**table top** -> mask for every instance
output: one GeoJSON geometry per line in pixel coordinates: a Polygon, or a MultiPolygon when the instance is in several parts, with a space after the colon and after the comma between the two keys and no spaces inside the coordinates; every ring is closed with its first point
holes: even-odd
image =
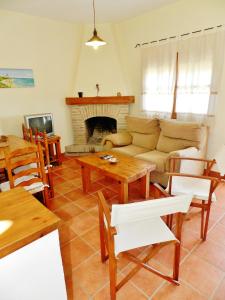
{"type": "Polygon", "coordinates": [[[45,207],[27,191],[22,188],[16,188],[6,192],[0,193],[0,258],[1,258],[32,242],[58,228],[60,219],[45,207]]]}
{"type": "Polygon", "coordinates": [[[93,169],[100,170],[104,175],[108,175],[116,179],[129,182],[139,178],[143,176],[148,172],[155,171],[156,165],[146,161],[129,156],[110,151],[106,151],[88,155],[87,155],[76,158],[77,162],[82,166],[85,166],[93,169]],[[100,156],[108,154],[117,158],[118,162],[114,164],[111,163],[107,160],[101,159],[100,156]]]}
{"type": "MultiPolygon", "coordinates": [[[[28,147],[33,147],[34,149],[38,149],[37,148],[36,144],[29,142],[19,137],[13,135],[9,135],[8,138],[8,145],[7,147],[9,150],[11,152],[15,150],[22,149],[28,147]]],[[[5,166],[5,161],[4,152],[3,148],[0,148],[0,168],[4,168],[5,166]]]]}

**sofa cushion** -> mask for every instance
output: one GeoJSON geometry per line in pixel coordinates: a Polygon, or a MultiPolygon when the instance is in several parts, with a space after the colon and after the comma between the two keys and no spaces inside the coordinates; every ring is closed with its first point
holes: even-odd
{"type": "Polygon", "coordinates": [[[161,132],[162,132],[164,136],[172,138],[187,140],[198,142],[200,141],[201,133],[201,124],[197,123],[187,122],[183,122],[175,120],[160,120],[160,124],[161,132]]]}
{"type": "Polygon", "coordinates": [[[159,132],[159,121],[156,119],[147,119],[129,116],[126,117],[127,123],[127,127],[129,132],[136,132],[146,134],[154,134],[159,132]]]}
{"type": "Polygon", "coordinates": [[[198,148],[201,137],[201,124],[197,123],[187,122],[183,122],[175,120],[160,120],[160,125],[161,131],[159,139],[156,148],[157,150],[168,153],[169,152],[184,149],[190,147],[194,147],[198,148]]]}
{"type": "Polygon", "coordinates": [[[137,155],[136,158],[142,159],[156,164],[156,170],[154,171],[161,172],[165,172],[165,168],[167,159],[169,155],[168,153],[162,152],[156,150],[152,150],[154,151],[151,151],[137,155]]]}
{"type": "Polygon", "coordinates": [[[184,149],[190,147],[194,147],[198,148],[198,142],[183,139],[175,138],[171,138],[163,135],[163,134],[161,131],[160,135],[156,148],[159,151],[168,153],[174,151],[184,149]]]}
{"type": "Polygon", "coordinates": [[[149,151],[148,149],[134,145],[127,145],[129,146],[119,147],[115,147],[110,150],[123,154],[130,156],[135,156],[142,153],[149,151]]]}
{"type": "Polygon", "coordinates": [[[158,141],[159,133],[155,134],[146,134],[134,132],[130,132],[131,136],[133,137],[132,144],[138,146],[149,149],[148,150],[154,150],[156,147],[158,141]]]}

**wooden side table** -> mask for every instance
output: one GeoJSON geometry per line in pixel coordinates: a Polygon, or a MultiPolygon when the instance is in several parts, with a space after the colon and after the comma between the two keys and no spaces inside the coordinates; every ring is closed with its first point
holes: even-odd
{"type": "Polygon", "coordinates": [[[61,137],[57,135],[52,135],[54,136],[48,136],[48,140],[47,138],[49,149],[50,163],[57,163],[59,165],[63,164],[62,163],[61,151],[61,147],[60,143],[61,137]]]}

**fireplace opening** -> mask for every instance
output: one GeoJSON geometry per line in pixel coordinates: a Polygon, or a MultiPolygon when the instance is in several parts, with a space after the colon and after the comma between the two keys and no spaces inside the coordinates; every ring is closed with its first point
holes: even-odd
{"type": "Polygon", "coordinates": [[[117,123],[116,119],[108,117],[93,117],[86,120],[85,121],[87,136],[87,143],[90,144],[100,144],[103,138],[107,135],[111,133],[116,133],[117,131],[117,123]]]}

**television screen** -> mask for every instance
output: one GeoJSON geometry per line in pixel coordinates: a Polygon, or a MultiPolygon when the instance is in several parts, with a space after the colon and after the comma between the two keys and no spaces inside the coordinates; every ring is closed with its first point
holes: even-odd
{"type": "Polygon", "coordinates": [[[37,129],[42,132],[44,132],[44,131],[49,135],[50,135],[54,134],[52,116],[52,114],[41,114],[39,115],[33,115],[25,116],[25,119],[26,125],[28,128],[32,128],[33,134],[35,131],[35,129],[37,129]]]}

